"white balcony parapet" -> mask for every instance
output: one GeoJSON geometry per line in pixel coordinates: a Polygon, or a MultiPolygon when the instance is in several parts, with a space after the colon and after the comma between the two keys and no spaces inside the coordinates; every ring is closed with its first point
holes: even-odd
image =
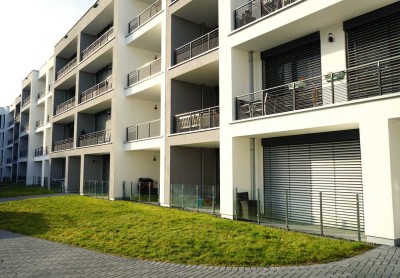
{"type": "Polygon", "coordinates": [[[162,7],[162,2],[163,1],[159,0],[155,2],[130,22],[129,21],[128,30],[129,34],[136,30],[137,29],[152,18],[161,11],[162,7]]]}
{"type": "Polygon", "coordinates": [[[111,28],[96,40],[84,50],[83,49],[82,56],[82,60],[84,60],[94,53],[96,51],[106,44],[109,41],[114,38],[114,29],[112,26],[111,28]]]}

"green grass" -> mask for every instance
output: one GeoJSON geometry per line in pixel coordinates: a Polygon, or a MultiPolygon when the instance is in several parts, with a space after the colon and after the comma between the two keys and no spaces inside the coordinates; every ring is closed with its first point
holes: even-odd
{"type": "Polygon", "coordinates": [[[0,203],[0,229],[11,231],[107,253],[132,258],[188,264],[218,265],[227,266],[270,266],[299,265],[330,262],[359,254],[374,247],[363,243],[325,238],[247,223],[217,218],[210,215],[123,201],[109,201],[81,196],[62,196],[60,197],[32,199],[4,203],[0,203]]]}
{"type": "Polygon", "coordinates": [[[54,192],[42,187],[38,186],[29,186],[14,184],[0,184],[0,198],[14,197],[21,196],[39,195],[44,194],[49,194],[54,193],[54,192]]]}

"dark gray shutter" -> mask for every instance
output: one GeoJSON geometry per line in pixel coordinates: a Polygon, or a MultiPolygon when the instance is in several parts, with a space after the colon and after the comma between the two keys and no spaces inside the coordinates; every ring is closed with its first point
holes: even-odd
{"type": "Polygon", "coordinates": [[[324,225],[333,227],[353,230],[357,230],[357,211],[356,194],[359,193],[360,203],[360,213],[361,229],[364,229],[363,203],[362,192],[361,157],[359,140],[341,141],[264,147],[264,207],[266,216],[273,219],[284,220],[286,216],[286,206],[285,191],[289,191],[289,220],[295,222],[318,225],[320,221],[320,205],[319,192],[322,192],[323,200],[323,217],[324,225]]]}

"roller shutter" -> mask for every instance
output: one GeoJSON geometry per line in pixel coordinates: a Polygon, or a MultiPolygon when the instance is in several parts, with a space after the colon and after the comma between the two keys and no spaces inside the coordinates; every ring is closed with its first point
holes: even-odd
{"type": "Polygon", "coordinates": [[[267,218],[286,220],[286,200],[285,193],[288,189],[288,203],[289,221],[310,224],[320,224],[320,192],[322,192],[323,208],[323,221],[325,226],[353,230],[357,230],[357,211],[356,194],[359,194],[361,229],[364,231],[363,194],[361,168],[361,157],[359,140],[349,140],[344,141],[300,144],[264,147],[264,207],[267,218]]]}

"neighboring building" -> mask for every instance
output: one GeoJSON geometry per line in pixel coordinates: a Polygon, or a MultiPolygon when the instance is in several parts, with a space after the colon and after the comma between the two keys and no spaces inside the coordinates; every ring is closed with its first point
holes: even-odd
{"type": "Polygon", "coordinates": [[[4,132],[10,141],[3,149],[2,178],[32,184],[61,184],[66,191],[119,199],[128,197],[139,198],[165,206],[180,206],[217,213],[226,218],[267,219],[282,225],[286,221],[311,227],[323,226],[341,230],[362,232],[367,241],[388,244],[400,244],[400,210],[399,181],[400,93],[399,70],[400,66],[400,4],[393,0],[256,0],[252,1],[182,0],[99,0],[55,46],[54,56],[38,71],[34,71],[23,81],[21,95],[4,115],[11,121],[4,132]]]}

